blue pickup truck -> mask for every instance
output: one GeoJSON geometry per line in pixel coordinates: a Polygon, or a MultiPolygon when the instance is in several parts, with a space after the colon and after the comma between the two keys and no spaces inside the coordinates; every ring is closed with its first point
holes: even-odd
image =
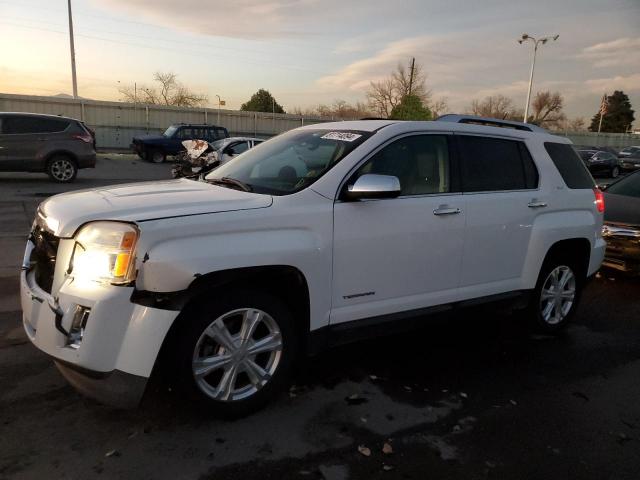
{"type": "Polygon", "coordinates": [[[229,137],[228,131],[225,128],[213,125],[199,124],[175,124],[168,127],[162,135],[145,135],[133,137],[131,145],[132,150],[143,159],[155,163],[163,163],[168,155],[176,155],[183,150],[182,141],[187,140],[199,139],[211,142],[221,139],[229,137]]]}

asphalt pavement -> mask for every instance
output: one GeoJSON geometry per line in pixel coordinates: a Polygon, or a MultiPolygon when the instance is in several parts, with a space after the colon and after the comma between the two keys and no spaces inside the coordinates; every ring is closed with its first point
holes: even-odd
{"type": "Polygon", "coordinates": [[[525,328],[520,315],[487,307],[467,310],[454,316],[425,319],[423,328],[412,333],[375,339],[334,349],[300,363],[294,387],[261,412],[240,420],[222,421],[195,409],[167,387],[153,381],[140,408],[126,412],[106,407],[78,395],[62,378],[50,360],[29,343],[22,330],[18,298],[18,271],[26,236],[37,202],[60,191],[126,182],[169,178],[170,165],[151,165],[128,155],[101,155],[96,169],[81,171],[77,182],[69,186],[52,185],[44,175],[0,173],[0,479],[68,478],[195,479],[466,479],[637,479],[640,464],[640,280],[604,271],[586,288],[575,322],[561,337],[535,336],[525,328]]]}

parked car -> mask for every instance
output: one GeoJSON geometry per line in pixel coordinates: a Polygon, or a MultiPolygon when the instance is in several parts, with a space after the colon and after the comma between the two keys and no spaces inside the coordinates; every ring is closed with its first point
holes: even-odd
{"type": "Polygon", "coordinates": [[[606,146],[583,145],[582,145],[575,145],[576,150],[590,150],[603,151],[611,153],[615,155],[618,155],[618,151],[614,147],[606,146]]]}
{"type": "Polygon", "coordinates": [[[604,195],[607,208],[604,219],[603,234],[607,244],[603,265],[615,269],[640,275],[640,170],[625,177],[605,188],[604,195]]]}
{"type": "Polygon", "coordinates": [[[632,170],[640,169],[640,146],[629,146],[621,150],[618,155],[621,161],[620,163],[622,168],[627,171],[632,170]]]}
{"type": "Polygon", "coordinates": [[[29,113],[0,112],[0,171],[25,172],[46,172],[53,181],[65,183],[71,182],[76,178],[78,170],[84,168],[94,168],[96,164],[95,137],[83,122],[75,119],[59,116],[29,113]]]}
{"type": "Polygon", "coordinates": [[[205,174],[234,158],[241,153],[264,141],[261,139],[246,137],[231,137],[210,143],[203,140],[185,140],[182,143],[186,150],[177,155],[171,171],[172,178],[179,178],[195,176],[200,176],[205,174]]]}
{"type": "Polygon", "coordinates": [[[180,124],[176,124],[168,127],[162,135],[146,135],[134,137],[130,146],[135,153],[142,159],[155,163],[161,163],[165,161],[167,156],[173,156],[184,150],[182,145],[182,141],[187,140],[196,140],[201,139],[210,142],[229,137],[228,131],[225,128],[212,125],[180,124]]]}
{"type": "Polygon", "coordinates": [[[305,126],[285,133],[219,167],[200,180],[183,179],[123,185],[51,196],[38,207],[35,224],[27,244],[21,276],[21,296],[25,332],[37,347],[51,356],[64,376],[80,391],[108,404],[136,405],[153,370],[167,375],[172,385],[208,412],[233,416],[253,412],[284,389],[300,356],[367,336],[385,334],[410,325],[424,325],[425,315],[500,300],[523,310],[518,318],[549,334],[559,332],[574,317],[584,283],[599,269],[606,249],[602,234],[603,196],[568,139],[524,123],[449,115],[432,122],[350,121],[305,126]],[[467,124],[488,121],[494,126],[467,124]]]}
{"type": "Polygon", "coordinates": [[[617,178],[620,172],[619,158],[609,152],[592,150],[578,150],[578,153],[590,172],[594,175],[603,174],[611,178],[617,178]]]}
{"type": "Polygon", "coordinates": [[[252,137],[231,137],[229,138],[222,139],[211,143],[212,148],[217,152],[221,165],[238,155],[246,151],[263,142],[265,140],[252,137]]]}

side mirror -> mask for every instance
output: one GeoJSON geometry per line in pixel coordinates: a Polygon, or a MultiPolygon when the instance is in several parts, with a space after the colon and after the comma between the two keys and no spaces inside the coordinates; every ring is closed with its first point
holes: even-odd
{"type": "Polygon", "coordinates": [[[373,199],[394,198],[400,195],[401,189],[400,183],[398,178],[394,176],[374,174],[364,174],[358,178],[353,185],[349,185],[344,193],[344,197],[349,200],[373,199]]]}

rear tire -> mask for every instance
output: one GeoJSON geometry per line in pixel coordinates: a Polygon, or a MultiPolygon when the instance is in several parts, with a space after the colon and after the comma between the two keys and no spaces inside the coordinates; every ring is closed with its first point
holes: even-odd
{"type": "Polygon", "coordinates": [[[60,183],[69,183],[75,180],[78,172],[78,168],[76,162],[70,157],[66,155],[54,155],[47,163],[47,173],[51,180],[60,183]]]}
{"type": "Polygon", "coordinates": [[[544,263],[527,309],[528,320],[535,331],[548,334],[556,334],[563,330],[572,320],[575,315],[584,283],[584,279],[578,262],[566,254],[562,255],[553,255],[547,258],[544,263]]]}
{"type": "Polygon", "coordinates": [[[183,325],[176,337],[175,349],[168,361],[176,365],[175,381],[180,390],[194,400],[203,410],[215,416],[230,418],[242,417],[258,410],[278,395],[289,383],[295,359],[298,353],[298,342],[291,313],[284,303],[277,298],[257,291],[232,291],[224,295],[225,299],[209,300],[205,299],[187,309],[181,314],[183,325]]]}

